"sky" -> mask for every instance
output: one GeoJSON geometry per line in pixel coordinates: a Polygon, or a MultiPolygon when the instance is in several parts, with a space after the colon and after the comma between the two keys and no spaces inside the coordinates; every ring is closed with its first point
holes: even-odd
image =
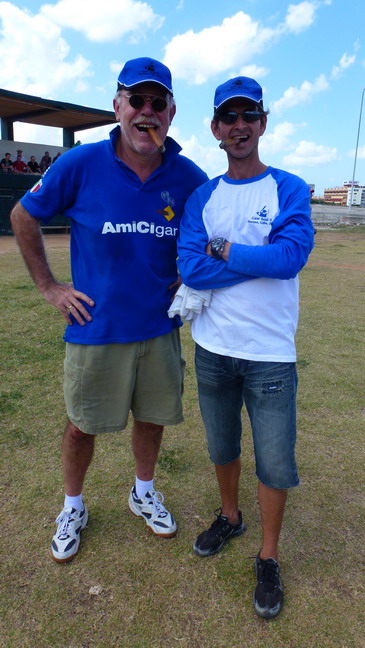
{"type": "MultiPolygon", "coordinates": [[[[365,186],[365,101],[361,112],[361,103],[365,86],[365,0],[307,0],[291,3],[285,0],[131,0],[62,0],[46,2],[30,1],[0,2],[0,88],[111,111],[118,74],[126,60],[147,55],[164,62],[172,71],[177,113],[168,133],[183,147],[183,154],[191,158],[213,177],[226,171],[226,154],[220,149],[210,130],[214,93],[217,86],[230,78],[240,75],[254,77],[263,87],[265,108],[270,110],[267,129],[260,142],[260,157],[263,163],[295,173],[311,184],[315,184],[315,195],[322,195],[324,188],[342,185],[353,177],[357,139],[360,124],[355,179],[365,186]]],[[[14,127],[15,140],[62,145],[62,134],[60,130],[17,123],[14,127]]],[[[83,143],[106,138],[111,127],[83,131],[75,137],[83,143]]]]}

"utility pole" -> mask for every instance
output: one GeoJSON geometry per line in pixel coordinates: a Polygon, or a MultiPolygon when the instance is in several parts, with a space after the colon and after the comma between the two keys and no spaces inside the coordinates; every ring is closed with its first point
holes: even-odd
{"type": "Polygon", "coordinates": [[[353,201],[354,183],[356,168],[357,156],[359,139],[361,123],[362,113],[363,103],[365,88],[362,90],[362,94],[360,110],[358,126],[357,139],[356,143],[355,154],[353,172],[351,189],[349,205],[349,210],[351,209],[353,201]]]}

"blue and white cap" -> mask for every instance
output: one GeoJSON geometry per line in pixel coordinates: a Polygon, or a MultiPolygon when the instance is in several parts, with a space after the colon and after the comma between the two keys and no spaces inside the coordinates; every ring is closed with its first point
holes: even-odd
{"type": "Polygon", "coordinates": [[[222,104],[231,99],[238,98],[245,98],[253,102],[261,108],[263,108],[262,89],[260,85],[252,78],[240,76],[229,80],[216,88],[214,100],[214,111],[218,110],[222,104]]]}
{"type": "Polygon", "coordinates": [[[146,57],[142,57],[127,61],[120,73],[118,79],[118,90],[121,87],[130,88],[138,84],[149,82],[157,83],[167,90],[173,96],[171,72],[164,64],[154,59],[146,57]]]}

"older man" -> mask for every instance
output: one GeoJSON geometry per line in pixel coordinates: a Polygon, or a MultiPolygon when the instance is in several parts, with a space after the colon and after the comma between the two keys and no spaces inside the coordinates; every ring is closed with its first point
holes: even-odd
{"type": "Polygon", "coordinates": [[[313,245],[313,228],[310,216],[309,189],[305,182],[296,176],[264,164],[259,157],[259,141],[266,129],[267,113],[263,108],[262,89],[253,78],[237,77],[222,84],[216,89],[211,127],[214,136],[226,152],[228,160],[228,172],[197,189],[188,201],[182,222],[179,246],[179,266],[184,283],[194,289],[213,289],[209,306],[193,319],[192,332],[196,345],[196,366],[200,405],[206,431],[210,456],[214,464],[221,497],[221,506],[212,525],[195,539],[194,550],[198,556],[207,557],[219,552],[227,541],[244,533],[246,529],[239,506],[239,491],[241,439],[241,408],[245,404],[250,419],[254,444],[262,529],[262,543],[255,562],[257,583],[253,598],[256,613],[266,618],[277,616],[283,604],[283,590],[278,561],[278,544],[288,489],[299,484],[294,453],[296,433],[296,355],[294,338],[298,316],[298,273],[305,264],[313,245]]]}
{"type": "Polygon", "coordinates": [[[180,219],[186,199],[196,187],[207,179],[206,174],[188,159],[180,155],[181,147],[166,134],[176,111],[170,72],[166,66],[151,58],[138,58],[127,62],[119,75],[114,107],[118,125],[110,132],[110,140],[76,147],[60,157],[58,161],[13,210],[12,223],[19,244],[33,279],[46,300],[59,310],[67,321],[64,389],[68,418],[62,445],[65,491],[64,507],[57,519],[57,530],[52,541],[52,557],[59,562],[70,561],[78,551],[81,531],[87,523],[88,514],[82,495],[84,479],[93,455],[95,436],[124,429],[131,409],[133,415],[132,446],[136,463],[136,479],[129,495],[129,506],[133,513],[143,518],[154,534],[165,538],[175,536],[177,528],[173,515],[164,507],[162,494],[155,490],[153,478],[164,426],[182,422],[181,400],[183,373],[179,336],[179,322],[169,320],[167,312],[177,279],[176,244],[180,219]],[[62,284],[55,279],[47,261],[40,231],[40,223],[46,223],[60,211],[71,219],[71,248],[72,284],[62,284]],[[103,160],[103,164],[95,165],[95,159],[103,160]]]}

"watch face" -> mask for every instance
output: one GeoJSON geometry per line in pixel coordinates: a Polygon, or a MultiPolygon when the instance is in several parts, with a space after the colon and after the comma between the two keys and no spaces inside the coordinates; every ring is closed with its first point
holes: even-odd
{"type": "Polygon", "coordinates": [[[225,239],[220,237],[215,239],[211,241],[211,250],[212,254],[215,259],[221,260],[226,240],[225,239]]]}

